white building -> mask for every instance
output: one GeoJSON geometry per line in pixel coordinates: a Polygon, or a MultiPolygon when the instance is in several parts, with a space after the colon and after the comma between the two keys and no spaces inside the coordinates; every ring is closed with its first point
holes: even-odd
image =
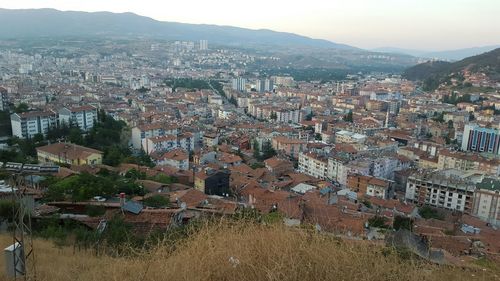
{"type": "Polygon", "coordinates": [[[82,130],[87,131],[94,127],[94,125],[97,119],[97,110],[95,107],[86,105],[88,106],[72,107],[69,108],[65,107],[59,110],[59,118],[60,124],[65,124],[69,126],[74,125],[72,126],[77,126],[82,130]]]}
{"type": "Polygon", "coordinates": [[[237,91],[241,91],[241,92],[245,91],[246,87],[246,79],[241,77],[237,77],[239,78],[234,78],[232,81],[232,89],[237,91]]]}
{"type": "Polygon", "coordinates": [[[331,180],[334,180],[345,186],[347,183],[348,167],[346,166],[348,162],[349,161],[342,159],[332,157],[328,159],[327,178],[331,180]]]}
{"type": "Polygon", "coordinates": [[[46,135],[49,129],[57,126],[58,120],[58,116],[55,112],[51,111],[30,111],[32,112],[17,113],[13,113],[11,117],[12,135],[22,139],[31,138],[38,134],[46,135]]]}
{"type": "Polygon", "coordinates": [[[173,167],[180,170],[189,170],[189,155],[185,150],[181,149],[175,149],[170,151],[163,153],[162,155],[161,153],[159,157],[152,157],[154,158],[157,165],[165,165],[173,167]]]}
{"type": "Polygon", "coordinates": [[[367,137],[366,135],[356,133],[348,131],[343,130],[342,131],[338,131],[335,135],[336,143],[356,143],[360,144],[364,143],[367,137]]]}
{"type": "Polygon", "coordinates": [[[310,152],[299,152],[299,163],[298,167],[300,172],[320,179],[326,179],[328,171],[328,160],[320,155],[310,152]]]}
{"type": "Polygon", "coordinates": [[[199,48],[201,51],[208,50],[208,40],[200,40],[199,43],[199,48]]]}
{"type": "Polygon", "coordinates": [[[177,143],[177,137],[174,135],[164,135],[162,136],[158,136],[142,139],[142,148],[147,154],[151,154],[155,152],[159,153],[168,151],[179,147],[177,143]]]}
{"type": "Polygon", "coordinates": [[[132,129],[132,145],[134,149],[142,149],[146,151],[145,147],[143,147],[143,140],[149,138],[168,135],[178,135],[178,126],[159,123],[154,123],[152,124],[148,124],[137,126],[132,129]]]}

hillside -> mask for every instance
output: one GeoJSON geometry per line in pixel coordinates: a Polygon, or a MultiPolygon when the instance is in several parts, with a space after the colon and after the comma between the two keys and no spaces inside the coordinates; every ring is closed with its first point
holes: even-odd
{"type": "Polygon", "coordinates": [[[373,49],[372,51],[387,53],[404,54],[422,58],[430,58],[442,60],[453,61],[458,61],[468,57],[478,55],[483,53],[488,52],[500,47],[500,45],[492,45],[488,46],[476,47],[468,48],[451,50],[435,51],[428,51],[408,49],[389,47],[384,47],[373,49]]]}
{"type": "MultiPolygon", "coordinates": [[[[476,265],[461,267],[434,265],[396,252],[379,244],[367,241],[344,240],[334,236],[316,234],[313,230],[295,229],[279,226],[267,226],[252,224],[229,224],[222,222],[203,227],[200,231],[186,239],[173,243],[168,242],[170,236],[151,251],[137,252],[127,257],[96,256],[89,251],[79,250],[70,245],[57,247],[50,241],[35,239],[37,277],[39,281],[55,281],[78,280],[82,281],[109,280],[135,281],[140,280],[154,281],[159,280],[339,280],[455,280],[495,280],[498,270],[488,264],[484,268],[476,265]]],[[[0,235],[0,243],[4,248],[11,243],[11,237],[0,235]]],[[[0,280],[6,280],[3,271],[0,271],[0,280]]],[[[0,259],[0,266],[4,268],[4,259],[0,259]]]]}
{"type": "Polygon", "coordinates": [[[314,39],[296,34],[266,30],[256,30],[227,26],[196,24],[190,24],[171,22],[163,22],[131,13],[92,12],[60,11],[52,9],[32,9],[20,10],[0,9],[0,39],[7,39],[75,36],[138,37],[172,40],[195,40],[208,39],[212,43],[246,46],[254,44],[263,45],[292,46],[301,46],[342,49],[352,50],[356,48],[347,45],[334,43],[326,40],[314,39]]]}
{"type": "Polygon", "coordinates": [[[496,81],[500,81],[500,48],[495,49],[495,50],[479,55],[466,58],[457,62],[451,63],[439,61],[432,61],[417,65],[404,70],[403,77],[410,80],[419,80],[424,81],[424,84],[427,85],[430,90],[437,88],[439,84],[449,80],[450,76],[454,75],[460,78],[463,71],[467,70],[473,73],[484,73],[489,78],[496,81]]]}

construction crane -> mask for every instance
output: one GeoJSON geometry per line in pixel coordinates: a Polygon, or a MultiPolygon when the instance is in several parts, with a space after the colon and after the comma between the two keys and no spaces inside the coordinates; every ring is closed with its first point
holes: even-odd
{"type": "Polygon", "coordinates": [[[11,193],[13,213],[13,244],[5,249],[6,253],[6,265],[7,275],[14,278],[24,278],[24,280],[36,280],[36,271],[35,254],[33,244],[31,221],[32,210],[33,206],[30,206],[26,196],[26,190],[24,178],[28,175],[47,175],[54,174],[59,172],[59,166],[43,165],[15,163],[14,162],[0,163],[0,170],[10,173],[10,179],[9,184],[11,189],[11,193]]]}

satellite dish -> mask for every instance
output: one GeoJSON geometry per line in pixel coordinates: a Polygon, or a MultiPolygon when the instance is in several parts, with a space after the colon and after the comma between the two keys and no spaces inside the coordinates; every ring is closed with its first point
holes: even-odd
{"type": "Polygon", "coordinates": [[[180,206],[182,210],[185,210],[187,208],[187,204],[184,202],[182,202],[180,206]]]}

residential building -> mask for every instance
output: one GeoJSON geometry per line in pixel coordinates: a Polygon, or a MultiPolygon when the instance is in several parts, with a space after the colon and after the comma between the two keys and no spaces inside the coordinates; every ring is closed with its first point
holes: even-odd
{"type": "Polygon", "coordinates": [[[321,155],[311,152],[300,152],[299,155],[299,162],[298,166],[299,172],[321,179],[326,179],[328,174],[328,159],[321,155]]]}
{"type": "Polygon", "coordinates": [[[51,111],[32,111],[28,112],[18,113],[13,113],[11,117],[12,135],[22,139],[28,139],[33,137],[38,134],[46,135],[50,128],[56,127],[58,122],[58,116],[55,112],[51,111]]]}
{"type": "Polygon", "coordinates": [[[97,119],[97,110],[95,107],[86,105],[88,106],[70,107],[64,107],[59,110],[59,120],[60,124],[65,124],[69,126],[76,126],[84,131],[89,131],[94,125],[97,119]]]}
{"type": "Polygon", "coordinates": [[[232,89],[237,91],[244,92],[246,88],[246,79],[241,77],[237,77],[232,80],[232,89]]]}
{"type": "Polygon", "coordinates": [[[103,152],[90,148],[70,143],[55,143],[44,146],[36,148],[38,161],[44,163],[61,163],[73,165],[93,165],[102,164],[103,152]]]}
{"type": "Polygon", "coordinates": [[[173,167],[180,170],[189,170],[189,153],[183,149],[178,148],[162,153],[158,153],[151,155],[157,165],[165,165],[173,167]]]}
{"type": "Polygon", "coordinates": [[[143,141],[144,139],[149,138],[168,135],[172,135],[176,136],[178,133],[178,125],[173,125],[158,123],[154,123],[152,124],[148,124],[137,126],[132,129],[132,144],[134,149],[141,149],[147,151],[146,147],[143,147],[144,142],[143,141]]]}
{"type": "Polygon", "coordinates": [[[148,154],[151,154],[155,152],[165,152],[178,147],[177,136],[173,135],[164,135],[162,136],[157,136],[143,139],[142,142],[142,147],[144,151],[148,154]]]}
{"type": "Polygon", "coordinates": [[[471,213],[475,187],[476,183],[473,181],[477,180],[473,173],[465,173],[461,171],[453,169],[439,171],[431,170],[420,170],[408,177],[405,197],[406,199],[419,205],[429,205],[435,207],[468,213],[471,213]]]}
{"type": "Polygon", "coordinates": [[[500,178],[489,178],[485,177],[481,182],[476,185],[476,189],[474,194],[472,214],[473,215],[486,222],[498,227],[500,226],[500,178]]]}
{"type": "Polygon", "coordinates": [[[224,170],[217,171],[210,168],[205,168],[205,169],[195,174],[195,188],[203,192],[208,195],[229,196],[230,194],[229,184],[230,174],[228,171],[224,170]]]}
{"type": "Polygon", "coordinates": [[[347,159],[340,157],[330,157],[328,160],[327,177],[328,179],[337,181],[339,183],[344,186],[347,184],[347,178],[349,169],[347,168],[348,161],[347,159]]]}
{"type": "Polygon", "coordinates": [[[307,142],[303,140],[299,139],[295,139],[282,136],[277,136],[272,139],[272,147],[277,151],[281,151],[285,153],[287,155],[292,157],[293,158],[297,158],[300,152],[304,151],[307,145],[307,142]]]}
{"type": "Polygon", "coordinates": [[[273,90],[274,84],[273,86],[273,81],[269,79],[258,79],[256,82],[256,90],[261,93],[265,92],[269,92],[273,90]]]}
{"type": "Polygon", "coordinates": [[[358,193],[358,195],[367,195],[371,197],[375,197],[383,199],[389,199],[393,196],[394,192],[394,182],[389,180],[363,175],[353,174],[348,176],[347,183],[347,187],[352,190],[358,193]]]}
{"type": "Polygon", "coordinates": [[[292,172],[294,168],[292,162],[286,159],[282,159],[275,156],[271,158],[264,160],[264,164],[266,168],[277,176],[281,176],[283,174],[287,172],[292,172]]]}
{"type": "Polygon", "coordinates": [[[476,154],[459,152],[457,151],[452,151],[445,149],[439,151],[438,169],[447,169],[451,168],[463,171],[468,171],[475,170],[483,172],[487,174],[496,176],[500,175],[500,160],[496,159],[488,159],[476,154]]]}
{"type": "Polygon", "coordinates": [[[461,147],[463,151],[488,152],[486,153],[500,154],[500,133],[498,129],[482,127],[476,124],[471,123],[464,126],[464,131],[462,139],[462,145],[461,147]]]}
{"type": "Polygon", "coordinates": [[[208,50],[208,40],[200,40],[199,43],[199,48],[201,51],[208,50]]]}
{"type": "Polygon", "coordinates": [[[348,131],[343,130],[343,131],[336,132],[335,137],[335,142],[338,143],[356,143],[360,144],[364,143],[367,137],[366,135],[355,133],[348,131]]]}

